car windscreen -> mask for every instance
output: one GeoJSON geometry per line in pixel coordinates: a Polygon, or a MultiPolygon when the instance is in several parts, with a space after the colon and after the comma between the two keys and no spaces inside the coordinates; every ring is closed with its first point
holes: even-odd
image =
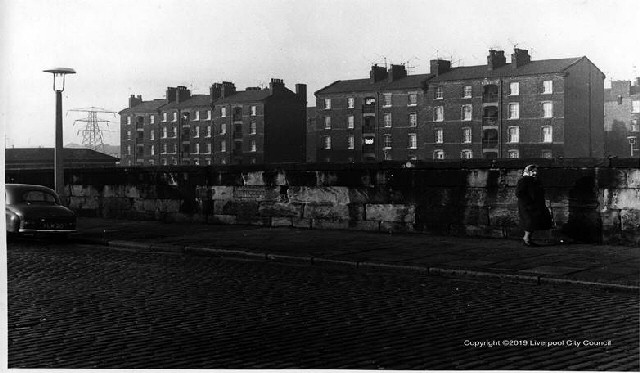
{"type": "Polygon", "coordinates": [[[57,204],[57,199],[55,195],[48,193],[44,191],[36,190],[29,190],[22,193],[22,201],[27,203],[50,204],[57,204]]]}

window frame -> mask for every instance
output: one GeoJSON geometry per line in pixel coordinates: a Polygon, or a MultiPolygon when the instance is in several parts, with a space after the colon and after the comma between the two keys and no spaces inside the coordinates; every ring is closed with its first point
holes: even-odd
{"type": "Polygon", "coordinates": [[[416,149],[418,148],[418,144],[417,133],[408,133],[408,149],[416,149]]]}
{"type": "Polygon", "coordinates": [[[381,107],[391,107],[393,106],[392,99],[392,93],[384,93],[383,96],[383,106],[381,107]]]}
{"type": "Polygon", "coordinates": [[[445,159],[446,155],[443,149],[434,149],[433,152],[433,159],[436,160],[441,160],[445,159]]]}
{"type": "Polygon", "coordinates": [[[331,136],[327,135],[326,134],[323,138],[323,149],[326,150],[331,150],[331,136]]]}
{"type": "Polygon", "coordinates": [[[331,108],[331,98],[324,98],[324,109],[326,110],[330,110],[331,108]]]}
{"type": "Polygon", "coordinates": [[[544,80],[543,83],[543,87],[542,94],[552,94],[553,92],[553,80],[544,80]]]}
{"type": "Polygon", "coordinates": [[[347,117],[347,129],[354,129],[355,123],[355,119],[354,115],[350,115],[348,116],[347,117]]]}
{"type": "Polygon", "coordinates": [[[418,121],[417,114],[416,112],[412,112],[408,114],[408,121],[409,127],[413,128],[417,127],[418,121]]]}
{"type": "Polygon", "coordinates": [[[520,153],[519,149],[508,149],[508,158],[511,159],[520,159],[520,153]],[[513,157],[512,157],[512,154],[517,156],[513,157]]]}
{"type": "Polygon", "coordinates": [[[433,117],[433,121],[436,122],[443,122],[444,120],[444,106],[436,106],[435,108],[434,106],[433,117]]]}
{"type": "Polygon", "coordinates": [[[332,128],[331,125],[331,116],[325,116],[324,119],[324,130],[330,130],[332,128]]]}
{"type": "Polygon", "coordinates": [[[443,144],[444,142],[444,133],[443,128],[437,127],[439,128],[434,128],[434,143],[437,144],[443,144]]]}
{"type": "Polygon", "coordinates": [[[553,143],[553,126],[549,125],[546,125],[541,127],[541,142],[544,143],[548,144],[553,143]],[[545,130],[548,129],[549,129],[549,141],[547,141],[547,137],[545,135],[545,130]]]}
{"type": "Polygon", "coordinates": [[[347,149],[350,150],[354,150],[355,148],[355,139],[354,135],[349,135],[347,139],[347,149]]]}
{"type": "Polygon", "coordinates": [[[518,126],[509,126],[507,131],[508,135],[508,143],[520,143],[520,127],[518,126]]]}
{"type": "Polygon", "coordinates": [[[552,101],[546,101],[542,102],[542,117],[545,118],[553,118],[553,112],[554,106],[552,101]],[[547,110],[547,107],[550,107],[550,111],[548,114],[547,110]]]}
{"type": "Polygon", "coordinates": [[[464,104],[462,105],[461,106],[461,120],[466,122],[468,121],[472,121],[473,117],[473,106],[470,104],[464,104]],[[468,117],[466,116],[467,112],[466,109],[468,109],[468,113],[469,115],[468,117]]]}
{"type": "Polygon", "coordinates": [[[444,98],[443,89],[444,88],[440,85],[435,87],[434,95],[434,99],[436,100],[440,100],[444,98]]]}
{"type": "Polygon", "coordinates": [[[463,88],[463,98],[468,99],[472,98],[473,94],[473,90],[471,85],[465,85],[463,88]],[[468,96],[467,94],[468,92],[468,96]]]}
{"type": "Polygon", "coordinates": [[[520,87],[519,82],[510,82],[509,85],[509,96],[519,96],[519,89],[520,87]],[[514,88],[515,86],[515,90],[514,88]]]}
{"type": "Polygon", "coordinates": [[[355,106],[355,98],[353,97],[348,97],[347,100],[347,106],[349,109],[353,109],[355,106]]]}
{"type": "Polygon", "coordinates": [[[520,119],[519,114],[519,106],[520,106],[518,102],[510,102],[512,103],[508,103],[508,120],[515,120],[520,119]],[[514,112],[511,107],[516,108],[515,112],[515,116],[511,116],[514,112]]]}
{"type": "Polygon", "coordinates": [[[473,141],[473,132],[471,127],[463,127],[462,130],[462,143],[465,144],[471,144],[473,141]]]}
{"type": "Polygon", "coordinates": [[[384,128],[392,128],[393,124],[392,114],[390,113],[384,113],[383,116],[383,124],[384,128]]]}

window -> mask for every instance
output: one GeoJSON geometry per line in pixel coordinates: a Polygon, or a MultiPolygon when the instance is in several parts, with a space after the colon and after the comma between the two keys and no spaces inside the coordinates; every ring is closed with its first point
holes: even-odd
{"type": "Polygon", "coordinates": [[[331,109],[331,99],[324,99],[324,108],[327,109],[331,109]]]}
{"type": "Polygon", "coordinates": [[[172,149],[172,153],[175,154],[177,153],[177,144],[173,144],[172,149]]]}
{"type": "Polygon", "coordinates": [[[220,135],[225,135],[227,132],[227,127],[226,123],[222,123],[220,129],[220,135]]]}
{"type": "Polygon", "coordinates": [[[155,117],[156,116],[152,115],[150,117],[150,124],[154,124],[155,122],[155,117]]]}
{"type": "Polygon", "coordinates": [[[411,149],[417,149],[417,136],[415,133],[411,133],[409,134],[408,135],[408,148],[411,149]]]}
{"type": "Polygon", "coordinates": [[[463,97],[466,98],[472,98],[472,86],[464,86],[464,93],[463,97]]]}
{"type": "Polygon", "coordinates": [[[257,107],[254,105],[250,107],[251,115],[252,116],[256,116],[257,114],[257,107]]]}
{"type": "Polygon", "coordinates": [[[324,129],[327,130],[331,129],[331,117],[326,116],[324,122],[325,124],[324,129]]]}
{"type": "Polygon", "coordinates": [[[200,162],[198,158],[195,158],[194,161],[194,165],[198,166],[199,164],[200,166],[200,162]]]}
{"type": "Polygon", "coordinates": [[[162,159],[162,164],[163,166],[167,166],[168,164],[167,159],[165,158],[162,159]]]}
{"type": "Polygon", "coordinates": [[[205,128],[207,128],[206,133],[206,137],[209,138],[211,137],[212,131],[212,126],[210,125],[205,128]]]}
{"type": "Polygon", "coordinates": [[[211,110],[207,110],[207,116],[206,120],[211,120],[211,110]]]}
{"type": "Polygon", "coordinates": [[[199,154],[200,152],[200,145],[201,144],[198,143],[194,144],[194,152],[195,154],[199,154]]]}
{"type": "Polygon", "coordinates": [[[155,165],[155,161],[153,159],[149,159],[148,162],[149,165],[151,166],[155,165]]]}
{"type": "Polygon", "coordinates": [[[461,142],[468,144],[468,143],[472,143],[472,129],[468,127],[464,128],[463,129],[463,141],[461,142]]]}
{"type": "Polygon", "coordinates": [[[471,121],[472,119],[472,105],[463,105],[461,109],[461,119],[464,121],[471,121]]]}
{"type": "Polygon", "coordinates": [[[155,155],[155,145],[151,145],[150,148],[150,155],[153,155],[151,156],[155,155]]]}
{"type": "Polygon", "coordinates": [[[472,153],[472,151],[467,149],[465,149],[461,151],[461,158],[464,159],[469,159],[473,158],[472,153]]]}
{"type": "Polygon", "coordinates": [[[131,145],[127,145],[127,155],[131,155],[131,145]]]}
{"type": "Polygon", "coordinates": [[[443,150],[441,150],[437,149],[439,150],[434,150],[433,155],[433,159],[439,160],[444,159],[445,159],[445,154],[443,150]]]}
{"type": "Polygon", "coordinates": [[[508,150],[508,158],[520,158],[519,151],[518,149],[512,149],[508,150]]]}
{"type": "Polygon", "coordinates": [[[253,122],[250,122],[250,133],[251,135],[255,135],[257,132],[257,126],[255,121],[251,121],[253,122]]]}
{"type": "Polygon", "coordinates": [[[128,116],[127,119],[127,125],[131,125],[132,124],[132,120],[131,116],[128,116]]]}
{"type": "Polygon", "coordinates": [[[543,117],[546,118],[552,118],[553,116],[553,103],[551,102],[543,102],[543,117]]]}
{"type": "Polygon", "coordinates": [[[250,150],[251,152],[255,152],[257,151],[257,147],[256,142],[255,140],[251,140],[250,145],[250,150]]]}
{"type": "Polygon", "coordinates": [[[391,149],[392,147],[392,137],[390,134],[386,134],[385,133],[383,142],[385,150],[386,149],[391,149]]]}
{"type": "Polygon", "coordinates": [[[437,99],[443,99],[443,90],[441,86],[438,86],[437,88],[436,86],[434,98],[437,99]]]}
{"type": "Polygon", "coordinates": [[[623,97],[620,95],[617,96],[617,101],[618,105],[621,105],[623,102],[623,97]]]}
{"type": "Polygon", "coordinates": [[[324,149],[326,150],[330,150],[331,148],[331,137],[329,136],[325,136],[323,141],[324,145],[324,149]]]}
{"type": "Polygon", "coordinates": [[[508,142],[513,143],[519,143],[519,127],[509,127],[508,129],[509,139],[508,137],[508,142]]]}
{"type": "Polygon", "coordinates": [[[434,142],[440,144],[444,143],[443,142],[443,129],[441,128],[436,128],[434,131],[434,142]]]}
{"type": "Polygon", "coordinates": [[[510,91],[510,95],[515,96],[519,95],[519,82],[513,82],[509,84],[510,91]]]}
{"type": "Polygon", "coordinates": [[[206,158],[205,163],[206,161],[206,165],[210,166],[212,163],[211,158],[206,158]]]}
{"type": "Polygon", "coordinates": [[[192,120],[196,121],[199,121],[200,119],[200,113],[197,109],[194,113],[194,119],[192,120]]]}
{"type": "Polygon", "coordinates": [[[417,125],[417,114],[415,113],[410,113],[409,116],[409,126],[412,127],[416,127],[417,125]]]}
{"type": "Polygon", "coordinates": [[[155,140],[155,132],[156,131],[152,130],[149,132],[150,140],[155,140]]]}
{"type": "Polygon", "coordinates": [[[439,106],[434,108],[434,119],[432,119],[436,122],[440,122],[444,120],[444,114],[443,116],[444,110],[445,109],[441,106],[439,106]]]}
{"type": "Polygon", "coordinates": [[[553,141],[553,130],[551,126],[543,126],[542,129],[542,142],[547,143],[552,143],[553,141]]]}
{"type": "Polygon", "coordinates": [[[220,144],[221,145],[220,149],[222,149],[219,151],[223,152],[226,152],[226,141],[224,140],[222,140],[220,144]]]}
{"type": "Polygon", "coordinates": [[[417,104],[417,93],[409,93],[408,98],[408,105],[411,106],[416,106],[417,104]]]}
{"type": "Polygon", "coordinates": [[[383,97],[383,106],[386,107],[391,107],[392,105],[392,94],[384,94],[383,97]]]}
{"type": "Polygon", "coordinates": [[[163,114],[163,120],[161,121],[166,122],[167,122],[168,118],[167,120],[167,113],[163,113],[162,116],[163,114]]]}
{"type": "Polygon", "coordinates": [[[227,116],[227,112],[226,107],[221,107],[221,117],[225,117],[227,116]]]}
{"type": "Polygon", "coordinates": [[[172,158],[172,163],[173,165],[177,165],[178,163],[176,158],[172,158]]]}
{"type": "Polygon", "coordinates": [[[177,122],[177,112],[174,112],[172,118],[172,122],[177,122]]]}
{"type": "Polygon", "coordinates": [[[640,113],[640,100],[633,100],[632,103],[632,113],[640,113]]]}
{"type": "Polygon", "coordinates": [[[130,130],[127,130],[127,140],[131,140],[131,136],[132,134],[130,130]]]}
{"type": "Polygon", "coordinates": [[[508,118],[511,119],[519,119],[519,103],[510,103],[508,107],[509,112],[508,115],[509,115],[508,118]]]}
{"type": "Polygon", "coordinates": [[[348,100],[348,108],[354,108],[355,104],[355,99],[352,97],[350,97],[346,100],[348,100]]]}
{"type": "Polygon", "coordinates": [[[384,127],[392,127],[392,114],[390,113],[385,113],[384,116],[384,127]]]}
{"type": "Polygon", "coordinates": [[[349,135],[348,138],[348,149],[353,149],[355,148],[354,137],[353,135],[349,135]]]}
{"type": "Polygon", "coordinates": [[[195,127],[194,128],[195,132],[194,134],[194,138],[199,138],[200,136],[200,128],[201,127],[197,126],[195,127]]]}
{"type": "Polygon", "coordinates": [[[347,117],[347,128],[349,129],[353,129],[354,127],[354,117],[355,116],[351,115],[347,117]]]}
{"type": "Polygon", "coordinates": [[[212,145],[211,143],[207,143],[206,146],[206,154],[210,154],[212,149],[212,145]]]}
{"type": "Polygon", "coordinates": [[[175,126],[173,126],[169,129],[171,129],[171,133],[170,134],[172,138],[176,138],[177,136],[177,131],[175,126]]]}
{"type": "Polygon", "coordinates": [[[631,120],[631,132],[639,132],[640,130],[640,125],[639,127],[638,122],[636,119],[632,119],[634,120],[631,120]]]}
{"type": "Polygon", "coordinates": [[[168,149],[168,145],[165,143],[164,145],[163,143],[162,150],[162,154],[167,154],[168,149]]]}
{"type": "Polygon", "coordinates": [[[392,160],[392,156],[390,152],[389,151],[385,151],[384,154],[384,160],[388,161],[392,160]]]}
{"type": "Polygon", "coordinates": [[[553,93],[553,82],[550,80],[543,82],[543,94],[549,94],[553,93]]]}
{"type": "Polygon", "coordinates": [[[553,158],[553,155],[551,150],[542,150],[541,154],[541,158],[553,158]]]}

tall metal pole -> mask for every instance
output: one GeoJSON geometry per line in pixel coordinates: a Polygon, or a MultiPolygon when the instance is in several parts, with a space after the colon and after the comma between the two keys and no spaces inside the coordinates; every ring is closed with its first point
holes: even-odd
{"type": "Polygon", "coordinates": [[[63,139],[62,102],[62,91],[56,90],[56,113],[55,136],[55,162],[54,166],[55,184],[55,190],[57,194],[61,196],[64,190],[64,172],[63,139]]]}

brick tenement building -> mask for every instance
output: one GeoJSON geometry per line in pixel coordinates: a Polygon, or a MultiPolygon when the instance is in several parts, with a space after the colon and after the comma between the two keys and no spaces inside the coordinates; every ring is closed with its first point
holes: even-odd
{"type": "Polygon", "coordinates": [[[633,85],[630,81],[611,81],[611,88],[605,90],[605,120],[604,125],[606,138],[605,147],[605,155],[626,158],[631,157],[636,158],[640,157],[640,77],[637,77],[633,85]]]}
{"type": "Polygon", "coordinates": [[[234,83],[226,82],[212,84],[209,95],[192,95],[189,90],[182,86],[167,88],[166,100],[142,101],[140,96],[131,96],[128,108],[121,111],[121,131],[122,165],[167,165],[190,164],[194,165],[304,162],[304,152],[306,117],[306,85],[298,83],[296,94],[286,88],[282,80],[272,79],[269,89],[251,87],[244,91],[236,91],[234,83]]]}
{"type": "Polygon", "coordinates": [[[404,67],[393,65],[389,70],[373,65],[369,79],[338,81],[316,92],[318,109],[317,122],[317,149],[318,161],[355,161],[455,159],[466,158],[501,158],[602,157],[604,152],[603,111],[603,90],[604,74],[585,57],[532,61],[526,50],[515,49],[510,63],[506,62],[504,51],[490,50],[486,65],[453,68],[447,60],[432,60],[429,74],[408,76],[404,67]]]}

